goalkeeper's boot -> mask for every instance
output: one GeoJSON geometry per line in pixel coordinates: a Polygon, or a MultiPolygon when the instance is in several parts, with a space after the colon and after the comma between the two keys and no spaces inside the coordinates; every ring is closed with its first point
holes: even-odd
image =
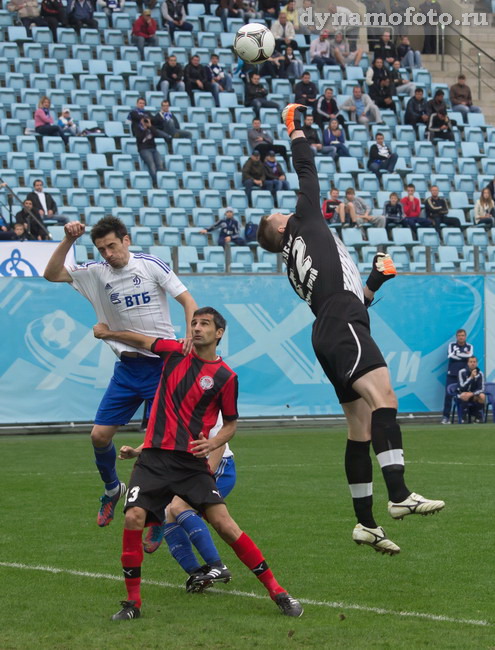
{"type": "Polygon", "coordinates": [[[104,495],[100,497],[101,505],[97,518],[97,522],[98,526],[103,527],[110,524],[114,517],[114,512],[116,504],[125,493],[127,489],[126,485],[121,482],[115,495],[112,496],[104,495]]]}
{"type": "Polygon", "coordinates": [[[352,535],[352,539],[359,545],[363,544],[371,546],[374,550],[383,554],[394,555],[398,554],[400,551],[400,547],[398,546],[386,536],[384,529],[380,526],[373,528],[366,527],[361,524],[357,524],[354,529],[352,535]]]}
{"type": "Polygon", "coordinates": [[[300,130],[302,127],[302,123],[307,107],[301,104],[293,103],[287,105],[284,109],[282,113],[282,118],[287,130],[289,137],[294,130],[300,130]]]}
{"type": "Polygon", "coordinates": [[[388,502],[388,511],[392,518],[397,519],[403,519],[405,516],[413,514],[419,514],[424,516],[438,512],[445,507],[444,501],[438,500],[429,500],[416,493],[411,493],[405,500],[399,503],[388,502]]]}
{"type": "Polygon", "coordinates": [[[111,620],[130,620],[138,618],[141,616],[140,608],[135,607],[136,601],[121,601],[122,609],[112,616],[111,620]]]}

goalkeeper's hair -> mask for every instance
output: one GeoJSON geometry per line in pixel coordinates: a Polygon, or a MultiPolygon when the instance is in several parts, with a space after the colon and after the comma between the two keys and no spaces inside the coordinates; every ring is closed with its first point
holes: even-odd
{"type": "Polygon", "coordinates": [[[270,252],[277,253],[283,251],[283,233],[278,232],[277,228],[269,220],[268,222],[269,215],[264,215],[260,221],[257,232],[257,241],[262,248],[270,252]]]}

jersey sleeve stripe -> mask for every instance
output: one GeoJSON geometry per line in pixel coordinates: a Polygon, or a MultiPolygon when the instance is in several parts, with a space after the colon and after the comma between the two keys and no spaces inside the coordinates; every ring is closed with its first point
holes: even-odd
{"type": "Polygon", "coordinates": [[[153,262],[162,268],[166,273],[170,273],[171,272],[171,268],[164,262],[158,258],[156,257],[140,253],[136,253],[134,256],[139,259],[142,259],[153,262]]]}

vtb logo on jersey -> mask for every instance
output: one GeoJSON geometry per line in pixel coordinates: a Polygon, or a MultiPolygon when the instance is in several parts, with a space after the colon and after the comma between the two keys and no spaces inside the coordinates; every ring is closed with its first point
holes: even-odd
{"type": "Polygon", "coordinates": [[[133,283],[135,286],[139,286],[141,283],[141,278],[140,278],[136,275],[135,274],[132,278],[133,283]]]}
{"type": "Polygon", "coordinates": [[[211,389],[214,385],[214,381],[212,377],[208,376],[204,376],[200,378],[199,383],[200,387],[205,391],[211,389]]]}

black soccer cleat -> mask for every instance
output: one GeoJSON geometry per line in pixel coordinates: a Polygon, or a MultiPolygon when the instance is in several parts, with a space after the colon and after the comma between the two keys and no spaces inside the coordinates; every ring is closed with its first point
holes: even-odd
{"type": "Polygon", "coordinates": [[[139,618],[141,615],[140,608],[135,606],[136,601],[121,601],[122,609],[112,616],[110,620],[130,620],[139,618]]]}
{"type": "Polygon", "coordinates": [[[209,571],[211,567],[206,564],[199,568],[193,573],[189,576],[187,580],[185,585],[187,593],[201,593],[213,584],[212,582],[207,582],[207,583],[195,580],[198,578],[203,578],[205,574],[209,571]]]}
{"type": "Polygon", "coordinates": [[[224,564],[220,567],[216,566],[208,567],[206,572],[193,574],[187,582],[185,587],[187,591],[187,584],[190,583],[191,587],[188,591],[193,592],[202,591],[216,582],[228,583],[232,578],[231,573],[224,564]],[[202,589],[197,589],[200,585],[202,589]]]}
{"type": "Polygon", "coordinates": [[[301,617],[304,611],[301,603],[292,597],[286,592],[283,592],[276,595],[274,601],[280,609],[281,613],[287,616],[296,617],[301,617]]]}

